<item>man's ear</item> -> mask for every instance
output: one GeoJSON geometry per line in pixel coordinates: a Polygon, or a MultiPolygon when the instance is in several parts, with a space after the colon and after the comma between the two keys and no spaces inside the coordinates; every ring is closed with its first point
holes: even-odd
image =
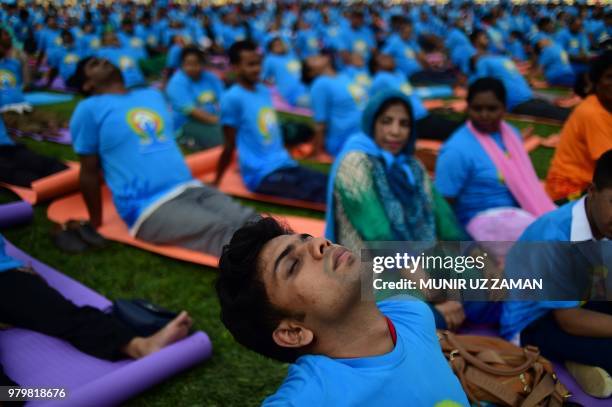
{"type": "Polygon", "coordinates": [[[298,348],[308,346],[314,341],[314,332],[293,320],[284,319],[286,320],[281,321],[278,326],[272,334],[273,339],[278,346],[292,348],[298,348]]]}

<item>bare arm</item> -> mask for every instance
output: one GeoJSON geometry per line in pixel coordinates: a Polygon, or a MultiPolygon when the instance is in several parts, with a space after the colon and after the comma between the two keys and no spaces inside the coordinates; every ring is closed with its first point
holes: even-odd
{"type": "Polygon", "coordinates": [[[190,117],[200,122],[207,124],[217,124],[219,121],[219,117],[216,115],[209,113],[202,109],[196,108],[194,108],[190,113],[190,117]]]}
{"type": "Polygon", "coordinates": [[[316,156],[324,151],[324,140],[326,129],[326,123],[315,123],[314,129],[313,144],[312,157],[316,156]]]}
{"type": "Polygon", "coordinates": [[[610,315],[582,308],[569,308],[567,309],[557,309],[553,311],[555,319],[561,328],[566,332],[572,335],[580,336],[604,338],[612,338],[612,315],[610,315]]]}
{"type": "Polygon", "coordinates": [[[223,131],[225,143],[224,144],[224,148],[218,162],[217,169],[216,177],[213,185],[219,185],[220,182],[232,159],[233,152],[235,148],[236,129],[232,127],[227,126],[223,126],[223,131]]]}
{"type": "Polygon", "coordinates": [[[101,184],[99,170],[99,157],[96,155],[82,155],[80,158],[81,165],[80,174],[80,188],[84,198],[88,211],[91,225],[96,229],[102,224],[102,212],[101,189],[101,184]]]}

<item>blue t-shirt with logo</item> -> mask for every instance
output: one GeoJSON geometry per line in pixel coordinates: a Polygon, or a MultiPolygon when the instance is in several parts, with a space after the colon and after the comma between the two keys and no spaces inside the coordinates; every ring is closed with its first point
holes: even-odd
{"type": "Polygon", "coordinates": [[[99,36],[96,34],[92,33],[90,34],[85,34],[79,38],[77,42],[78,48],[81,53],[86,57],[89,56],[94,55],[101,46],[101,42],[99,36]]]}
{"type": "MultiPolygon", "coordinates": [[[[442,147],[436,165],[435,187],[445,197],[455,198],[454,210],[459,220],[464,226],[477,214],[485,210],[500,207],[519,207],[517,203],[504,181],[502,176],[489,156],[465,124],[454,132],[442,147]]],[[[496,133],[491,135],[498,145],[504,149],[500,134],[496,133]]],[[[520,138],[520,134],[515,129],[516,136],[520,138]]]]}
{"type": "MultiPolygon", "coordinates": [[[[509,339],[535,321],[554,309],[575,308],[581,304],[577,301],[507,301],[503,303],[500,325],[501,335],[509,339]]],[[[569,242],[571,238],[572,213],[574,206],[578,201],[574,201],[566,204],[552,211],[545,214],[529,225],[517,242],[569,242]]],[[[539,272],[548,273],[540,268],[547,263],[543,262],[543,258],[547,259],[554,268],[554,260],[564,261],[557,251],[554,246],[539,245],[531,248],[519,244],[514,247],[514,251],[510,251],[506,259],[508,263],[507,269],[522,271],[529,275],[522,276],[528,278],[537,277],[529,272],[531,266],[539,267],[539,272]]],[[[560,276],[553,272],[559,279],[553,283],[575,284],[575,282],[569,281],[563,282],[564,276],[560,276]]],[[[556,270],[562,270],[564,265],[560,265],[556,270]]],[[[508,275],[510,279],[518,276],[508,275]]],[[[553,281],[548,280],[547,283],[552,285],[553,281]]]]}
{"type": "Polygon", "coordinates": [[[555,43],[551,43],[550,45],[541,50],[541,53],[538,60],[539,65],[541,66],[546,79],[549,83],[554,84],[558,78],[561,78],[565,76],[572,76],[574,75],[567,52],[562,47],[555,43]]]}
{"type": "Polygon", "coordinates": [[[427,116],[428,112],[418,95],[414,91],[414,89],[410,83],[406,80],[404,75],[400,72],[393,72],[379,71],[374,77],[370,90],[370,94],[373,96],[382,91],[390,89],[399,90],[401,91],[409,97],[412,107],[412,112],[415,120],[419,120],[427,116]]]}
{"type": "Polygon", "coordinates": [[[38,33],[37,41],[39,50],[45,52],[49,52],[54,48],[62,45],[61,32],[59,29],[42,28],[38,33]]]}
{"type": "Polygon", "coordinates": [[[399,70],[400,70],[408,77],[417,72],[421,71],[422,67],[415,56],[417,56],[416,51],[411,44],[402,40],[400,36],[392,36],[383,49],[383,53],[393,56],[399,70]]]}
{"type": "Polygon", "coordinates": [[[475,71],[470,80],[472,81],[484,77],[493,77],[501,81],[504,85],[507,91],[507,108],[510,110],[519,104],[523,103],[533,98],[533,92],[525,79],[518,70],[514,62],[510,59],[504,56],[488,55],[484,55],[476,61],[475,71]]]}
{"type": "Polygon", "coordinates": [[[262,79],[273,82],[281,95],[288,103],[295,105],[298,98],[306,92],[306,88],[301,82],[301,63],[293,54],[288,53],[282,55],[272,54],[266,55],[263,62],[262,79]]]}
{"type": "Polygon", "coordinates": [[[588,53],[589,48],[589,44],[587,36],[584,32],[574,34],[568,29],[566,28],[561,30],[556,34],[555,38],[556,42],[564,48],[570,56],[577,56],[583,53],[588,53]]]}
{"type": "Polygon", "coordinates": [[[376,43],[374,35],[368,27],[364,26],[355,29],[349,26],[347,26],[342,29],[341,34],[340,50],[351,52],[360,54],[365,60],[369,59],[371,49],[375,47],[376,43]]]}
{"type": "Polygon", "coordinates": [[[315,30],[311,29],[298,31],[296,41],[296,48],[301,58],[306,58],[315,55],[319,53],[319,39],[317,34],[315,30]]]}
{"type": "Polygon", "coordinates": [[[121,32],[117,34],[118,36],[121,47],[131,49],[133,54],[138,60],[147,58],[147,52],[145,48],[145,44],[143,40],[139,36],[135,35],[131,35],[127,33],[121,32]]]}
{"type": "Polygon", "coordinates": [[[339,153],[345,141],[352,135],[360,131],[361,116],[367,94],[364,88],[344,74],[338,74],[334,76],[320,75],[311,85],[311,97],[314,121],[326,124],[325,147],[328,153],[335,156],[339,153]]]}
{"type": "Polygon", "coordinates": [[[0,272],[11,270],[16,268],[23,267],[23,263],[20,261],[8,255],[5,250],[5,243],[4,238],[0,233],[0,272]]]}
{"type": "Polygon", "coordinates": [[[79,61],[83,58],[83,53],[74,47],[70,48],[63,47],[59,47],[50,53],[48,61],[49,61],[49,65],[57,69],[61,78],[66,81],[74,74],[79,61]]]}
{"type": "Polygon", "coordinates": [[[177,70],[170,79],[166,88],[166,93],[174,111],[175,127],[177,129],[181,127],[186,123],[191,112],[197,108],[205,111],[211,114],[220,115],[220,109],[219,105],[224,87],[220,79],[215,75],[209,72],[203,71],[199,79],[195,81],[188,76],[181,70],[177,70]]]}
{"type": "Polygon", "coordinates": [[[129,91],[125,94],[108,94],[89,97],[78,105],[71,119],[70,126],[75,152],[81,155],[98,155],[106,182],[112,193],[114,203],[121,218],[131,227],[146,208],[175,188],[187,182],[192,181],[192,177],[174,140],[172,116],[162,93],[155,89],[146,88],[129,91]]]}
{"type": "Polygon", "coordinates": [[[245,184],[249,190],[255,191],[266,176],[279,169],[296,166],[296,162],[291,158],[284,146],[282,136],[269,90],[262,84],[257,84],[253,90],[247,89],[236,83],[223,96],[221,102],[221,124],[236,129],[236,141],[240,170],[245,184]]]}
{"type": "Polygon", "coordinates": [[[138,57],[131,48],[102,47],[97,52],[97,56],[109,60],[114,65],[120,69],[126,86],[131,87],[143,85],[145,82],[144,76],[138,64],[138,57]]]}
{"type": "Polygon", "coordinates": [[[25,98],[22,89],[23,84],[22,71],[22,65],[19,60],[11,58],[0,59],[0,106],[25,102],[25,98]]]}
{"type": "Polygon", "coordinates": [[[397,338],[395,346],[389,353],[383,355],[348,359],[336,359],[321,355],[302,355],[295,363],[290,365],[287,376],[277,392],[264,400],[263,406],[359,406],[382,405],[391,407],[398,406],[466,406],[470,405],[457,377],[454,375],[441,351],[431,310],[425,303],[411,299],[397,299],[378,302],[379,311],[391,320],[395,328],[397,338]]]}

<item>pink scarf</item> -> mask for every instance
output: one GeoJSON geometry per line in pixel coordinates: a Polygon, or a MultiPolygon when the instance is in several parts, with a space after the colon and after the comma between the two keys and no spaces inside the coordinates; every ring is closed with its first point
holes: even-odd
{"type": "Polygon", "coordinates": [[[469,120],[466,125],[479,142],[496,167],[501,173],[511,193],[520,205],[522,209],[537,217],[556,208],[554,204],[545,192],[536,174],[529,157],[520,140],[513,132],[512,128],[504,121],[501,122],[501,134],[503,143],[507,150],[507,156],[491,137],[477,130],[469,120]]]}

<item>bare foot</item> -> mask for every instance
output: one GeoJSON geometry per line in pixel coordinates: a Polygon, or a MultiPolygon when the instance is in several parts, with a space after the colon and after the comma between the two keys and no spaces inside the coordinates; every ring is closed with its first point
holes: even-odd
{"type": "Polygon", "coordinates": [[[186,337],[193,322],[191,318],[186,311],[182,311],[177,317],[170,322],[163,328],[154,334],[146,338],[140,337],[136,337],[125,346],[123,350],[127,355],[135,359],[143,357],[158,351],[164,347],[186,337]]]}

